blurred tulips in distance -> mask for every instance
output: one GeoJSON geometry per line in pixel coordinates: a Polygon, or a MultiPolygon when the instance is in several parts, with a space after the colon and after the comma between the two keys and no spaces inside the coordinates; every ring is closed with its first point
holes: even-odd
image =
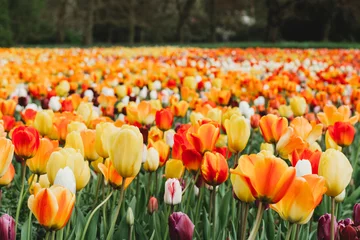
{"type": "Polygon", "coordinates": [[[0,239],[81,239],[150,239],[154,240],[173,239],[222,239],[258,240],[273,239],[322,239],[327,240],[360,239],[360,169],[359,165],[360,67],[360,51],[353,49],[316,49],[232,48],[204,49],[189,47],[168,47],[59,48],[0,48],[0,55],[0,194],[0,239]]]}

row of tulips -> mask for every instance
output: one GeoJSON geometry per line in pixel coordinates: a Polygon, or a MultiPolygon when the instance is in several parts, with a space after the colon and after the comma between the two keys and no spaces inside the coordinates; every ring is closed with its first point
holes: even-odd
{"type": "MultiPolygon", "coordinates": [[[[8,79],[2,85],[3,90],[13,90],[13,94],[3,96],[1,102],[0,145],[3,154],[0,163],[0,184],[2,188],[0,228],[0,236],[6,239],[140,239],[294,239],[352,239],[358,235],[357,204],[351,221],[352,207],[360,196],[358,160],[360,137],[356,134],[360,96],[357,88],[357,67],[351,56],[345,59],[346,54],[357,54],[355,50],[343,51],[320,50],[330,54],[327,58],[319,57],[320,65],[306,61],[318,52],[285,50],[299,57],[308,56],[302,62],[291,59],[282,63],[259,60],[240,59],[238,53],[254,54],[253,50],[200,50],[192,49],[187,52],[175,48],[150,50],[154,57],[126,49],[119,53],[105,49],[83,50],[21,50],[5,49],[0,52],[5,55],[1,70],[8,79]],[[341,57],[348,66],[335,65],[332,61],[341,57]],[[210,55],[209,60],[196,57],[199,52],[210,55]],[[255,69],[260,67],[260,73],[247,72],[246,68],[255,69]],[[41,70],[49,79],[39,79],[41,70]],[[65,62],[72,56],[71,65],[65,62]],[[103,65],[105,61],[112,69],[103,65]]],[[[269,59],[274,52],[270,50],[258,50],[259,55],[269,59]]]]}

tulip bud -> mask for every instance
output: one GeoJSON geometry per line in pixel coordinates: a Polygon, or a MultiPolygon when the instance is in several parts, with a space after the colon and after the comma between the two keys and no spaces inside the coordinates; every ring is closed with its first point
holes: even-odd
{"type": "Polygon", "coordinates": [[[148,212],[151,214],[157,211],[158,211],[158,203],[157,198],[153,197],[152,196],[149,200],[148,207],[148,212]]]}
{"type": "Polygon", "coordinates": [[[169,148],[172,148],[174,144],[174,135],[177,133],[172,129],[170,129],[164,132],[164,139],[166,143],[171,147],[169,148]]]}
{"type": "Polygon", "coordinates": [[[174,117],[170,109],[168,108],[166,109],[162,109],[156,112],[155,118],[156,126],[160,129],[164,131],[169,130],[172,126],[174,118],[174,117]]]}
{"type": "Polygon", "coordinates": [[[345,198],[346,194],[346,190],[344,189],[340,194],[335,197],[335,201],[338,203],[342,202],[345,198]]]}
{"type": "Polygon", "coordinates": [[[9,215],[7,214],[5,214],[0,217],[0,239],[9,240],[15,240],[16,238],[15,226],[15,222],[13,218],[9,215]]]}
{"type": "Polygon", "coordinates": [[[274,149],[274,145],[270,143],[261,143],[260,147],[260,151],[261,151],[265,150],[271,152],[269,153],[274,154],[275,150],[274,149]]]}
{"type": "Polygon", "coordinates": [[[297,96],[290,99],[290,105],[291,109],[294,114],[294,116],[302,116],[306,112],[307,104],[305,98],[297,96]]]}
{"type": "MultiPolygon", "coordinates": [[[[329,214],[325,214],[321,216],[318,221],[318,227],[317,234],[318,240],[330,240],[331,222],[331,215],[329,214]]],[[[337,237],[337,232],[338,224],[335,218],[334,230],[335,234],[335,240],[337,237]]]]}
{"type": "Polygon", "coordinates": [[[171,178],[171,179],[166,180],[165,185],[164,202],[167,204],[174,205],[181,203],[182,197],[182,191],[181,186],[179,180],[171,178]]]}
{"type": "Polygon", "coordinates": [[[131,226],[134,225],[134,215],[131,207],[130,206],[127,210],[126,219],[127,224],[131,226]]]}
{"type": "Polygon", "coordinates": [[[68,188],[71,192],[75,194],[76,192],[76,180],[73,172],[70,167],[67,166],[64,168],[59,169],[56,175],[54,182],[54,184],[62,186],[68,188]]]}
{"type": "Polygon", "coordinates": [[[356,203],[353,208],[353,220],[355,225],[358,226],[360,225],[360,203],[356,203]]]}
{"type": "Polygon", "coordinates": [[[179,212],[175,212],[170,215],[168,220],[170,237],[171,240],[191,240],[193,237],[194,227],[195,227],[191,220],[190,219],[185,213],[179,212]]]}
{"type": "Polygon", "coordinates": [[[145,170],[149,172],[153,172],[157,170],[159,166],[159,154],[157,150],[155,148],[151,147],[147,150],[146,159],[146,161],[143,166],[145,170]]]}

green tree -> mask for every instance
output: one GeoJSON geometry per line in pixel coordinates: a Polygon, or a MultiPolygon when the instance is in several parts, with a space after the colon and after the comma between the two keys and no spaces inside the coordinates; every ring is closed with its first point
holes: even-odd
{"type": "Polygon", "coordinates": [[[12,34],[10,22],[9,11],[8,4],[8,0],[0,0],[0,46],[8,46],[12,44],[12,34]]]}

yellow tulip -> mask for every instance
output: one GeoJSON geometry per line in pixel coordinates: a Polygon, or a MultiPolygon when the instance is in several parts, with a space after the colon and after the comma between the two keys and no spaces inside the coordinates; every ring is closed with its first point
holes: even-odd
{"type": "Polygon", "coordinates": [[[68,133],[68,134],[66,138],[65,147],[68,148],[73,148],[76,150],[78,150],[84,157],[84,146],[80,132],[76,131],[75,131],[68,133]]]}
{"type": "Polygon", "coordinates": [[[61,81],[55,89],[57,96],[58,96],[62,97],[67,95],[70,90],[70,85],[68,81],[64,80],[62,81],[61,81]]]}
{"type": "Polygon", "coordinates": [[[302,116],[306,112],[307,104],[305,98],[297,96],[296,96],[292,98],[291,97],[290,102],[291,109],[293,112],[295,117],[296,116],[302,116]]]}
{"type": "Polygon", "coordinates": [[[120,85],[116,87],[115,90],[115,91],[117,95],[120,99],[125,98],[123,97],[127,96],[127,87],[124,85],[120,85]]]}
{"type": "Polygon", "coordinates": [[[287,105],[280,105],[278,109],[280,116],[283,117],[289,118],[293,116],[293,112],[291,108],[291,106],[287,105]]]}
{"type": "Polygon", "coordinates": [[[350,182],[352,175],[353,170],[352,166],[346,156],[340,151],[333,149],[327,149],[321,156],[319,164],[318,175],[324,177],[326,181],[326,185],[327,189],[326,195],[331,197],[335,197],[341,193],[347,186],[350,182]]]}
{"type": "Polygon", "coordinates": [[[221,124],[222,118],[222,111],[220,109],[216,108],[211,108],[213,109],[210,109],[207,113],[206,117],[214,121],[219,123],[220,124],[221,124]]]}
{"type": "Polygon", "coordinates": [[[145,170],[149,172],[153,172],[157,170],[159,166],[159,154],[157,150],[153,147],[150,147],[147,151],[146,161],[143,166],[145,170]]]}
{"type": "Polygon", "coordinates": [[[102,122],[96,125],[95,144],[95,149],[98,155],[105,159],[109,157],[108,149],[109,141],[110,136],[116,131],[120,129],[116,127],[115,127],[113,123],[107,122],[102,122]]]}
{"type": "Polygon", "coordinates": [[[108,146],[109,157],[112,162],[114,167],[119,174],[122,178],[135,177],[139,172],[141,167],[143,151],[143,137],[138,128],[133,126],[127,125],[123,125],[120,129],[111,135],[109,141],[109,148],[108,146]]]}
{"type": "Polygon", "coordinates": [[[191,112],[190,117],[190,121],[192,125],[195,125],[198,121],[199,120],[203,119],[204,117],[201,113],[197,112],[191,112]]]}
{"type": "Polygon", "coordinates": [[[86,186],[90,179],[90,173],[89,162],[85,161],[81,153],[72,148],[63,148],[62,150],[56,151],[52,153],[47,164],[47,172],[48,178],[50,183],[53,184],[57,173],[59,169],[64,168],[67,166],[73,171],[76,181],[76,190],[78,191],[86,186]]]}
{"type": "Polygon", "coordinates": [[[241,152],[246,146],[250,136],[250,126],[246,120],[243,116],[234,115],[232,116],[231,116],[229,120],[225,120],[225,126],[228,138],[228,146],[230,151],[234,153],[241,152]]]}
{"type": "Polygon", "coordinates": [[[266,150],[264,151],[268,151],[272,154],[274,154],[274,145],[270,143],[261,143],[260,148],[261,151],[266,150]]]}
{"type": "Polygon", "coordinates": [[[42,136],[46,136],[51,133],[51,132],[53,128],[53,120],[54,114],[52,110],[45,110],[37,112],[34,121],[34,126],[42,136]]]}
{"type": "Polygon", "coordinates": [[[97,131],[88,129],[80,132],[81,137],[82,139],[84,150],[84,158],[89,161],[94,161],[98,159],[99,157],[99,156],[96,151],[95,146],[95,140],[96,132],[97,131]]]}
{"type": "Polygon", "coordinates": [[[67,126],[67,133],[69,133],[73,131],[82,131],[87,129],[86,125],[82,122],[75,121],[71,121],[67,126]]]}
{"type": "Polygon", "coordinates": [[[89,103],[81,102],[76,111],[76,113],[82,117],[86,125],[89,126],[92,120],[93,120],[99,117],[98,113],[93,109],[93,104],[91,103],[89,103]]]}
{"type": "Polygon", "coordinates": [[[0,150],[1,154],[0,163],[0,177],[2,177],[7,171],[10,165],[13,158],[14,152],[14,146],[11,141],[11,140],[4,138],[6,137],[1,137],[0,140],[0,150]]]}
{"type": "Polygon", "coordinates": [[[196,90],[197,84],[197,83],[194,77],[192,76],[188,76],[184,78],[183,82],[183,86],[187,87],[194,90],[195,88],[196,90]]]}
{"type": "Polygon", "coordinates": [[[330,148],[335,149],[341,151],[342,149],[342,147],[336,144],[336,143],[331,137],[328,131],[326,131],[325,137],[325,141],[326,149],[332,149],[330,148]]]}
{"type": "Polygon", "coordinates": [[[100,169],[98,168],[98,164],[100,163],[104,163],[104,159],[101,157],[100,157],[96,160],[91,162],[91,165],[93,169],[96,173],[101,173],[100,169]]]}
{"type": "Polygon", "coordinates": [[[181,160],[173,159],[171,159],[167,161],[165,167],[165,177],[166,179],[173,178],[180,179],[184,173],[185,168],[181,160]]]}

